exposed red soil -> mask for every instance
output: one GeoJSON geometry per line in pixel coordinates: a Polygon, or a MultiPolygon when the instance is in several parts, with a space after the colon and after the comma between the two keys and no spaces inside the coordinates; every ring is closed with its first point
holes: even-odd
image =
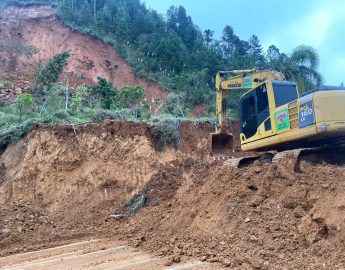
{"type": "Polygon", "coordinates": [[[139,85],[143,87],[145,91],[145,96],[148,102],[153,106],[155,100],[161,100],[164,96],[165,90],[156,83],[152,81],[148,81],[135,77],[131,68],[127,62],[119,56],[114,47],[88,35],[84,35],[73,31],[59,20],[55,15],[55,9],[50,6],[38,5],[31,5],[24,7],[10,6],[0,12],[0,27],[1,43],[16,45],[34,46],[38,50],[31,58],[14,51],[0,51],[0,80],[8,80],[13,82],[13,86],[2,90],[1,94],[2,98],[10,97],[15,91],[19,91],[32,89],[34,82],[33,77],[35,66],[39,60],[46,60],[58,53],[70,50],[71,52],[69,63],[61,77],[61,81],[71,87],[74,87],[82,83],[96,83],[98,76],[102,76],[113,83],[116,87],[120,88],[126,85],[139,85]]]}
{"type": "Polygon", "coordinates": [[[241,169],[232,168],[210,158],[206,153],[207,135],[211,126],[206,123],[195,124],[190,122],[180,122],[180,150],[169,148],[162,152],[155,151],[147,124],[130,122],[105,122],[107,123],[72,127],[35,127],[26,138],[14,145],[10,145],[1,156],[2,169],[0,191],[1,216],[0,223],[0,235],[1,255],[50,246],[63,242],[95,236],[126,240],[133,245],[177,261],[190,257],[195,257],[235,269],[341,269],[345,268],[344,250],[345,230],[344,169],[339,165],[327,163],[327,159],[314,161],[302,160],[297,171],[294,158],[286,158],[277,164],[264,164],[256,163],[241,169]],[[112,219],[108,215],[123,213],[123,206],[135,194],[144,194],[147,200],[146,206],[130,217],[120,220],[112,219]]]}

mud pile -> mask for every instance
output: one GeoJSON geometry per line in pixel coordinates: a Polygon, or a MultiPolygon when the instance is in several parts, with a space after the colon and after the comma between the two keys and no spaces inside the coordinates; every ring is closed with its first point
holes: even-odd
{"type": "Polygon", "coordinates": [[[343,269],[345,265],[344,252],[345,229],[344,168],[338,163],[332,163],[326,158],[302,159],[298,165],[293,157],[288,157],[277,164],[262,164],[257,161],[245,168],[231,168],[224,163],[206,157],[207,136],[212,127],[208,124],[180,123],[180,149],[167,148],[163,153],[155,151],[147,123],[108,122],[103,124],[68,127],[36,127],[24,140],[8,147],[2,155],[0,198],[1,205],[0,234],[1,255],[49,246],[68,241],[90,237],[103,237],[128,241],[133,245],[167,257],[171,263],[193,257],[235,269],[343,269]],[[140,207],[129,213],[130,215],[119,220],[110,217],[111,214],[122,214],[130,202],[138,203],[138,198],[144,202],[140,207]]]}
{"type": "Polygon", "coordinates": [[[141,236],[132,240],[134,244],[156,251],[161,255],[178,256],[194,256],[213,262],[219,262],[234,269],[341,269],[345,266],[344,251],[345,230],[344,169],[335,165],[321,164],[312,164],[302,161],[300,165],[300,172],[294,172],[294,160],[285,160],[280,164],[255,164],[243,169],[234,169],[218,164],[192,164],[186,166],[179,179],[179,186],[174,197],[143,209],[133,219],[129,220],[129,229],[125,237],[132,238],[133,234],[141,236]]]}
{"type": "Polygon", "coordinates": [[[23,249],[23,243],[52,241],[56,238],[70,238],[80,234],[84,235],[93,234],[111,213],[143,188],[159,171],[173,163],[181,162],[194,152],[203,151],[208,134],[207,130],[211,130],[211,125],[207,123],[195,124],[191,122],[182,122],[179,126],[180,133],[179,144],[180,151],[169,147],[163,152],[156,152],[150,131],[150,124],[133,122],[110,121],[102,124],[72,126],[35,126],[24,139],[15,144],[8,146],[0,158],[0,203],[1,207],[0,232],[0,243],[3,247],[0,252],[6,252],[5,247],[11,247],[23,249]]]}

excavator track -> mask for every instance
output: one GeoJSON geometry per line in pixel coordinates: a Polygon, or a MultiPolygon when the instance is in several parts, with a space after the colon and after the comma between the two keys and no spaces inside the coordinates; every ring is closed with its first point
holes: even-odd
{"type": "Polygon", "coordinates": [[[267,153],[261,153],[256,155],[252,155],[244,157],[237,157],[239,158],[233,157],[227,157],[225,160],[223,157],[224,163],[224,165],[227,166],[238,168],[246,167],[258,160],[263,164],[270,163],[271,163],[274,156],[274,153],[270,152],[265,152],[267,153]]]}
{"type": "Polygon", "coordinates": [[[345,146],[343,145],[331,146],[326,146],[311,148],[301,148],[276,152],[271,152],[259,153],[256,155],[252,155],[245,157],[222,157],[222,159],[217,159],[223,161],[223,165],[237,168],[241,168],[246,167],[257,161],[263,164],[268,163],[278,163],[290,158],[295,159],[295,170],[299,170],[299,165],[301,160],[305,160],[309,162],[315,163],[319,163],[326,162],[326,163],[340,166],[345,166],[345,146]]]}
{"type": "Polygon", "coordinates": [[[298,149],[288,150],[276,153],[273,157],[272,159],[272,163],[277,163],[284,159],[289,157],[293,157],[294,159],[298,160],[299,157],[301,153],[302,152],[306,150],[310,150],[312,148],[300,148],[298,149]]]}

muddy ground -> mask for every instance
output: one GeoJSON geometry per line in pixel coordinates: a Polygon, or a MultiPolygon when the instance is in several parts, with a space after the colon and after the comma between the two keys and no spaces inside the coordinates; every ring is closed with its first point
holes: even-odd
{"type": "Polygon", "coordinates": [[[288,157],[277,164],[262,164],[257,162],[240,169],[230,167],[222,161],[214,161],[207,153],[207,137],[213,126],[206,123],[181,122],[179,126],[180,142],[178,149],[170,147],[161,152],[155,149],[148,124],[131,122],[107,122],[100,124],[77,126],[36,126],[24,139],[13,145],[9,145],[1,156],[0,217],[0,256],[49,247],[93,237],[126,241],[131,245],[163,257],[172,262],[196,258],[204,261],[218,263],[231,269],[343,269],[345,265],[344,252],[345,228],[344,169],[340,162],[332,162],[330,158],[302,159],[297,167],[294,157],[288,157]],[[118,220],[109,215],[127,215],[118,220]]]}

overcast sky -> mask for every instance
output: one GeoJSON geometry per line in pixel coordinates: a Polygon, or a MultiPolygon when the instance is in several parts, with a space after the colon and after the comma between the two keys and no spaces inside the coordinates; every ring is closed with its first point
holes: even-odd
{"type": "Polygon", "coordinates": [[[309,45],[317,49],[320,56],[320,70],[325,79],[325,83],[331,85],[338,85],[342,82],[345,82],[345,0],[339,0],[221,0],[144,0],[147,6],[158,11],[160,13],[165,14],[168,8],[172,5],[182,5],[186,8],[187,12],[192,18],[194,23],[199,26],[202,30],[208,29],[215,30],[215,37],[220,37],[222,30],[227,23],[232,26],[236,34],[242,39],[247,40],[252,34],[256,34],[259,38],[265,51],[272,44],[276,45],[281,51],[288,53],[297,46],[302,44],[309,45]]]}

